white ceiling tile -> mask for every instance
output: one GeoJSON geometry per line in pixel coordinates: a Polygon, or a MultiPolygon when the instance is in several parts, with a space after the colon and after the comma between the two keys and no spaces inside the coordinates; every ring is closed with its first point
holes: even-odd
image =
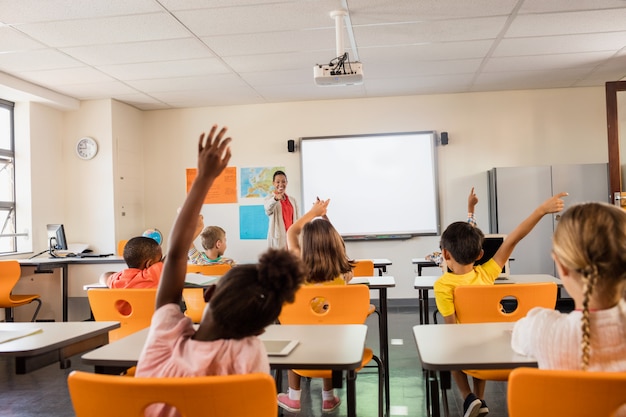
{"type": "Polygon", "coordinates": [[[50,49],[41,49],[39,50],[14,52],[14,53],[0,53],[0,69],[10,73],[15,72],[19,73],[25,71],[32,71],[49,69],[68,68],[73,68],[82,66],[82,64],[74,59],[60,52],[50,49]]]}
{"type": "Polygon", "coordinates": [[[119,16],[130,14],[157,12],[163,9],[153,0],[93,0],[87,1],[65,0],[0,0],[0,21],[9,24],[14,24],[62,20],[85,19],[94,17],[119,16]]]}
{"type": "Polygon", "coordinates": [[[184,59],[191,59],[215,57],[207,47],[200,40],[193,38],[162,40],[139,42],[95,45],[76,47],[60,48],[60,50],[90,65],[108,65],[134,63],[165,61],[184,59]]]}
{"type": "Polygon", "coordinates": [[[359,54],[361,61],[365,64],[370,60],[391,66],[399,62],[413,62],[437,60],[467,59],[472,58],[483,58],[488,52],[495,41],[489,40],[480,40],[478,41],[433,43],[413,45],[378,47],[359,47],[359,54]]]}
{"type": "Polygon", "coordinates": [[[621,9],[601,10],[595,10],[584,12],[550,13],[544,14],[522,15],[518,16],[508,29],[505,38],[574,34],[612,32],[617,32],[626,30],[626,7],[621,9]]]}
{"type": "Polygon", "coordinates": [[[544,0],[524,0],[519,10],[519,13],[543,13],[548,12],[571,11],[587,10],[608,9],[625,7],[623,0],[552,0],[548,1],[544,0]]]}
{"type": "Polygon", "coordinates": [[[274,32],[269,32],[250,34],[242,34],[222,36],[206,37],[201,38],[211,49],[219,55],[225,57],[243,55],[250,55],[276,53],[311,51],[323,49],[336,49],[335,37],[335,33],[334,29],[323,29],[321,30],[305,30],[274,32]]]}
{"type": "Polygon", "coordinates": [[[27,71],[22,73],[23,79],[35,83],[53,88],[60,85],[73,84],[81,84],[107,82],[115,81],[112,77],[98,70],[88,67],[76,67],[74,68],[67,68],[51,70],[35,71],[27,71]]]}
{"type": "Polygon", "coordinates": [[[172,77],[190,77],[211,74],[220,74],[230,72],[228,68],[219,60],[213,58],[209,59],[184,60],[168,61],[150,62],[127,64],[107,65],[97,66],[98,69],[120,80],[131,80],[162,79],[172,77]]]}
{"type": "Polygon", "coordinates": [[[43,44],[26,36],[10,27],[6,26],[0,26],[0,53],[13,52],[28,50],[41,49],[45,47],[43,44]]]}
{"type": "Polygon", "coordinates": [[[466,41],[490,39],[496,38],[506,22],[506,17],[493,17],[436,22],[429,21],[425,22],[401,23],[392,25],[359,26],[354,28],[354,33],[358,47],[404,45],[424,43],[466,41]]]}
{"type": "Polygon", "coordinates": [[[121,82],[113,81],[111,82],[78,84],[59,85],[54,88],[54,90],[72,97],[82,100],[101,99],[102,97],[102,91],[108,91],[107,97],[110,98],[120,95],[137,93],[137,91],[131,87],[121,82]]]}
{"type": "Polygon", "coordinates": [[[484,72],[519,71],[555,70],[567,68],[592,68],[598,65],[605,60],[610,58],[613,53],[599,52],[589,52],[591,53],[551,55],[544,55],[517,57],[497,57],[489,59],[484,67],[484,72]]]}
{"type": "Polygon", "coordinates": [[[54,47],[78,46],[154,40],[186,38],[191,36],[189,32],[167,13],[153,13],[147,14],[78,20],[48,22],[19,25],[17,29],[32,37],[39,39],[48,45],[54,47]]]}
{"type": "Polygon", "coordinates": [[[582,52],[605,51],[617,51],[623,48],[626,44],[626,31],[614,32],[590,34],[566,35],[523,38],[502,39],[493,52],[493,56],[512,56],[535,55],[556,54],[582,52]]]}

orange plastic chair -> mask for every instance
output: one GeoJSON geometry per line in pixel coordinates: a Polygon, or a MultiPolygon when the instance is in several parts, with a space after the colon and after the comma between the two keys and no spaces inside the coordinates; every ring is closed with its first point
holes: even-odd
{"type": "Polygon", "coordinates": [[[362,276],[370,276],[368,277],[374,276],[374,264],[372,260],[359,260],[355,261],[355,265],[353,268],[353,276],[357,277],[362,276]]]}
{"type": "Polygon", "coordinates": [[[38,304],[30,322],[34,322],[36,319],[42,304],[39,294],[27,294],[19,295],[11,294],[21,275],[21,268],[18,260],[4,260],[0,262],[0,308],[5,308],[5,321],[10,322],[14,322],[13,309],[17,307],[32,303],[35,300],[38,304]]]}
{"type": "Polygon", "coordinates": [[[200,273],[204,275],[209,275],[220,276],[225,274],[231,269],[231,265],[227,264],[208,265],[204,265],[188,264],[187,269],[187,273],[200,273]]]}
{"type": "Polygon", "coordinates": [[[183,291],[182,296],[185,303],[186,309],[184,314],[188,317],[195,323],[200,323],[206,306],[207,304],[204,300],[204,288],[184,288],[183,291]]]}
{"type": "MultiPolygon", "coordinates": [[[[558,289],[556,283],[505,284],[460,286],[455,289],[454,296],[455,313],[459,323],[510,322],[514,322],[526,316],[529,310],[535,307],[555,308],[558,289]],[[517,306],[513,312],[503,312],[502,301],[515,298],[517,306]]],[[[465,373],[477,378],[487,380],[506,381],[511,371],[510,369],[494,370],[464,370],[465,373]]]]}
{"type": "Polygon", "coordinates": [[[622,415],[626,412],[626,372],[596,372],[576,370],[547,370],[532,368],[518,368],[511,372],[508,384],[508,416],[513,417],[525,417],[529,416],[542,417],[564,416],[573,417],[604,416],[614,416],[619,407],[622,415]]]}
{"type": "Polygon", "coordinates": [[[119,240],[117,246],[117,255],[119,256],[123,256],[124,249],[126,244],[127,244],[128,240],[119,240]]]}
{"type": "Polygon", "coordinates": [[[94,317],[96,321],[120,321],[120,328],[110,331],[109,336],[110,341],[114,341],[145,328],[149,326],[155,309],[157,288],[145,289],[108,289],[92,288],[87,291],[88,300],[94,317]],[[120,306],[126,302],[130,305],[129,314],[123,314],[120,310],[120,306]]]}
{"type": "MultiPolygon", "coordinates": [[[[300,287],[296,294],[294,303],[285,303],[279,316],[279,323],[284,324],[363,324],[367,318],[370,298],[369,289],[366,285],[356,284],[352,285],[307,285],[300,287]],[[321,314],[314,311],[311,304],[313,299],[323,299],[328,308],[321,314]]],[[[361,367],[357,368],[357,372],[361,370],[372,360],[376,362],[378,370],[378,386],[379,416],[383,416],[382,405],[383,399],[382,364],[379,358],[374,355],[372,350],[365,346],[361,367]]],[[[329,370],[292,370],[303,377],[316,378],[331,378],[333,373],[329,370]]]]}
{"type": "MultiPolygon", "coordinates": [[[[369,277],[374,276],[374,264],[372,260],[359,260],[355,261],[355,265],[352,269],[354,277],[369,277]]],[[[373,313],[378,313],[374,304],[370,304],[368,312],[368,315],[371,315],[373,313]]]]}
{"type": "Polygon", "coordinates": [[[138,378],[73,371],[68,377],[68,387],[76,417],[143,417],[145,408],[153,403],[166,403],[174,407],[182,417],[230,417],[234,415],[245,417],[275,417],[277,413],[277,394],[274,380],[269,374],[259,373],[240,375],[207,376],[171,378],[138,378]]]}

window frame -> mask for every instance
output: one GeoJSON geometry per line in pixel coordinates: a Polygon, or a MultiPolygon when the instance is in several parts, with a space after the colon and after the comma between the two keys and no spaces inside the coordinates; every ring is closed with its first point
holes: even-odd
{"type": "Polygon", "coordinates": [[[16,233],[17,220],[16,203],[15,174],[16,176],[15,163],[15,103],[6,100],[0,99],[0,108],[8,110],[10,114],[9,123],[9,148],[5,148],[0,145],[0,159],[9,161],[7,162],[13,165],[11,182],[13,183],[11,200],[7,201],[4,200],[0,201],[0,209],[8,211],[8,215],[0,225],[0,239],[11,238],[9,245],[10,250],[6,251],[2,251],[0,244],[0,255],[15,253],[17,252],[17,237],[21,235],[16,233]],[[12,233],[3,233],[10,221],[12,233]]]}

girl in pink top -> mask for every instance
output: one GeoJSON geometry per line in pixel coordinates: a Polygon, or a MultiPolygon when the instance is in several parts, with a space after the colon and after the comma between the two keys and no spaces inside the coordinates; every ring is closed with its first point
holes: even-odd
{"type": "MultiPolygon", "coordinates": [[[[187,251],[194,237],[194,228],[205,196],[214,180],[225,168],[231,156],[229,145],[231,138],[224,138],[227,128],[222,128],[216,136],[217,127],[213,126],[208,135],[202,134],[199,141],[198,173],[172,229],[170,246],[157,293],[156,308],[148,336],[137,365],[136,377],[182,377],[269,372],[269,363],[263,343],[257,336],[264,332],[264,328],[276,320],[285,302],[293,302],[296,291],[306,277],[304,265],[297,257],[287,251],[271,250],[262,255],[258,265],[242,265],[229,271],[218,283],[205,291],[205,300],[210,302],[196,331],[190,319],[184,316],[179,307],[187,268],[187,251]]],[[[178,416],[177,410],[164,404],[153,404],[147,411],[146,416],[178,416]]]]}

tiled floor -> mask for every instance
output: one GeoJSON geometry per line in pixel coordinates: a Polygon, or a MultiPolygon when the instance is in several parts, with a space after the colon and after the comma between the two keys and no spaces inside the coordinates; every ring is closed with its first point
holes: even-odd
{"type": "MultiPolygon", "coordinates": [[[[13,361],[0,357],[0,416],[34,417],[38,416],[65,417],[74,416],[65,380],[71,369],[62,370],[55,364],[26,375],[15,375],[13,361]]],[[[418,360],[411,329],[418,321],[417,307],[391,307],[389,313],[390,358],[391,416],[425,416],[424,389],[421,368],[418,360]]],[[[377,416],[377,377],[375,369],[366,369],[357,376],[357,416],[377,416]]],[[[303,382],[302,411],[299,416],[321,416],[321,380],[312,380],[303,382]]],[[[489,382],[487,386],[486,400],[489,406],[491,417],[500,417],[507,416],[506,405],[506,382],[489,382]]],[[[368,345],[378,352],[378,338],[376,316],[369,318],[368,345]]],[[[450,416],[455,417],[461,415],[462,401],[454,388],[449,395],[450,416]]],[[[81,364],[79,356],[72,358],[72,369],[92,371],[90,367],[81,364]]],[[[326,414],[330,417],[346,416],[346,406],[342,404],[336,412],[326,414]]],[[[340,398],[345,399],[345,390],[339,390],[340,398]]],[[[295,414],[286,413],[284,415],[290,417],[295,414]]]]}

